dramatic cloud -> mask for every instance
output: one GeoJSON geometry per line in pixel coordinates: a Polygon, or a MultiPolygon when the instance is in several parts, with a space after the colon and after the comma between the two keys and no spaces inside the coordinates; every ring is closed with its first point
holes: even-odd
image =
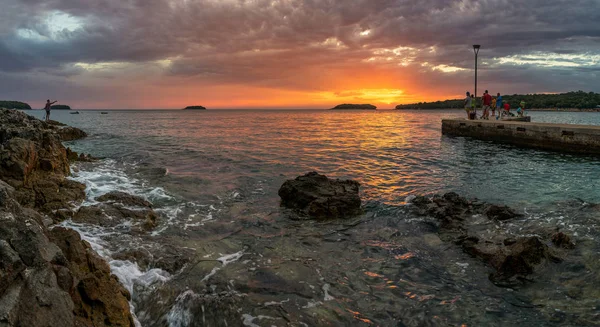
{"type": "Polygon", "coordinates": [[[573,90],[600,91],[597,76],[600,66],[600,14],[597,0],[563,1],[512,1],[506,0],[458,1],[436,0],[407,1],[395,0],[0,0],[0,98],[29,101],[56,97],[77,107],[158,108],[201,104],[211,107],[327,107],[340,102],[362,101],[389,108],[394,104],[459,96],[472,88],[473,62],[472,43],[482,44],[480,55],[480,87],[504,93],[559,92],[573,90]]]}

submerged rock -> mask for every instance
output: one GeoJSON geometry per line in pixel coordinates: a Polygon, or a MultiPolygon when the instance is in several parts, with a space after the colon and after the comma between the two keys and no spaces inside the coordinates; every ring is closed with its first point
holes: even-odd
{"type": "Polygon", "coordinates": [[[95,199],[100,202],[115,202],[120,203],[126,206],[134,206],[150,208],[152,207],[152,204],[148,201],[138,196],[132,195],[128,193],[116,191],[112,191],[101,196],[95,199]]]}
{"type": "Polygon", "coordinates": [[[552,236],[552,242],[558,247],[566,249],[572,249],[575,247],[575,243],[572,241],[570,237],[562,232],[558,232],[552,236]]]}
{"type": "Polygon", "coordinates": [[[138,209],[129,209],[119,205],[102,203],[104,204],[82,207],[73,215],[72,219],[74,222],[98,225],[104,227],[114,227],[131,220],[131,221],[141,223],[142,230],[149,230],[156,227],[158,216],[153,210],[148,208],[138,209]]]}
{"type": "MultiPolygon", "coordinates": [[[[453,242],[462,247],[463,251],[485,262],[495,270],[490,276],[491,281],[499,285],[509,285],[521,278],[527,278],[536,271],[537,267],[546,262],[560,261],[558,254],[537,236],[523,237],[508,235],[499,229],[498,235],[489,234],[487,227],[482,228],[478,225],[487,226],[494,224],[500,229],[503,221],[523,217],[509,207],[493,205],[475,200],[470,201],[454,193],[448,193],[442,196],[435,196],[431,199],[420,196],[416,197],[412,202],[415,213],[436,218],[440,223],[439,232],[443,239],[453,242]]],[[[569,248],[570,240],[566,235],[560,233],[553,236],[553,243],[560,247],[569,248]]]]}
{"type": "Polygon", "coordinates": [[[281,198],[281,205],[288,208],[293,209],[296,213],[317,219],[327,219],[346,218],[354,216],[361,213],[361,200],[359,196],[360,183],[350,180],[332,180],[315,172],[311,172],[303,176],[298,177],[294,180],[287,180],[281,187],[278,193],[281,198]]]}

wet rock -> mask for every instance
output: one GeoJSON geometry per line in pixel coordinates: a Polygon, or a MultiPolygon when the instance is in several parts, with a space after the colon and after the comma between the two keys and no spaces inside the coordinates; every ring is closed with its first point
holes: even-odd
{"type": "Polygon", "coordinates": [[[190,262],[194,254],[194,251],[190,249],[180,248],[175,247],[168,244],[164,244],[159,247],[150,249],[143,248],[135,249],[130,249],[114,254],[113,259],[118,260],[136,262],[142,270],[147,270],[155,268],[161,269],[173,274],[180,272],[183,267],[190,262]]]}
{"type": "MultiPolygon", "coordinates": [[[[501,286],[510,285],[519,278],[526,278],[535,272],[537,267],[545,263],[559,260],[547,245],[539,237],[520,237],[500,232],[496,235],[489,233],[489,225],[495,225],[498,229],[503,226],[501,222],[522,216],[509,207],[493,205],[475,200],[470,201],[453,193],[449,193],[442,196],[434,196],[431,200],[423,197],[415,197],[412,202],[413,211],[420,215],[427,215],[435,218],[442,223],[439,232],[442,239],[449,241],[461,246],[464,252],[480,259],[496,271],[489,277],[493,282],[501,286]]],[[[568,248],[570,241],[566,235],[558,233],[553,239],[556,245],[568,248]]]]}
{"type": "Polygon", "coordinates": [[[42,212],[49,213],[56,210],[68,208],[81,201],[85,198],[85,185],[59,176],[50,176],[46,179],[42,179],[36,180],[25,186],[18,188],[15,193],[15,197],[19,203],[27,207],[40,209],[42,212]]]}
{"type": "MultiPolygon", "coordinates": [[[[129,304],[130,294],[118,281],[116,277],[110,273],[110,266],[96,254],[86,242],[82,241],[78,233],[72,230],[58,227],[51,230],[51,239],[60,247],[66,258],[73,283],[68,291],[74,304],[73,310],[76,319],[81,325],[103,326],[107,325],[114,326],[134,326],[133,320],[129,310],[129,304]]],[[[63,282],[68,277],[62,276],[63,282]]]]}
{"type": "Polygon", "coordinates": [[[495,219],[501,221],[507,220],[523,216],[519,214],[518,214],[512,210],[512,209],[506,206],[503,206],[491,205],[485,210],[485,214],[491,219],[495,219]]]}
{"type": "Polygon", "coordinates": [[[72,219],[75,222],[92,224],[107,227],[114,227],[127,221],[132,220],[135,222],[140,222],[144,230],[148,230],[156,227],[158,216],[152,209],[130,209],[117,205],[104,203],[98,205],[82,207],[75,213],[72,219]]]}
{"type": "Polygon", "coordinates": [[[77,128],[76,128],[69,126],[65,126],[60,128],[56,131],[62,141],[69,141],[78,140],[87,137],[87,134],[83,131],[77,128]]]}
{"type": "Polygon", "coordinates": [[[535,267],[547,260],[554,258],[549,251],[548,247],[537,237],[519,238],[515,244],[510,245],[498,261],[501,262],[497,268],[497,273],[495,278],[510,278],[514,276],[526,276],[532,274],[534,271],[535,267]]]}
{"type": "Polygon", "coordinates": [[[568,249],[572,249],[575,247],[575,243],[573,242],[569,236],[562,232],[557,232],[559,233],[554,234],[551,239],[554,245],[561,248],[568,249]]]}
{"type": "Polygon", "coordinates": [[[126,206],[141,207],[151,208],[152,204],[148,201],[141,197],[122,192],[117,191],[113,191],[96,198],[97,201],[102,202],[115,202],[120,203],[126,206]]]}
{"type": "Polygon", "coordinates": [[[53,212],[68,212],[73,202],[79,201],[84,198],[84,185],[66,179],[70,171],[68,154],[61,142],[63,137],[62,133],[84,135],[71,128],[63,129],[59,124],[42,122],[21,112],[12,110],[0,110],[0,203],[0,326],[134,326],[129,308],[127,292],[110,273],[108,265],[83,241],[75,231],[58,228],[48,231],[49,220],[35,210],[49,214],[53,212]]]}
{"type": "Polygon", "coordinates": [[[15,189],[11,186],[4,182],[5,181],[0,180],[0,207],[4,207],[7,203],[8,199],[14,194],[15,189]]]}
{"type": "Polygon", "coordinates": [[[296,213],[317,219],[327,219],[346,218],[354,216],[361,213],[361,200],[359,196],[359,189],[360,185],[358,182],[349,180],[332,180],[315,172],[311,172],[303,176],[298,177],[294,180],[287,180],[281,187],[278,193],[281,198],[281,205],[288,208],[293,209],[296,213]]]}

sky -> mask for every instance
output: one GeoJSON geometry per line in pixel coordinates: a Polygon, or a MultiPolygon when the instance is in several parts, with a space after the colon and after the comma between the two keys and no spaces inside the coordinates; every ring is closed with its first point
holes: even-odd
{"type": "Polygon", "coordinates": [[[479,1],[419,0],[165,0],[0,0],[0,99],[24,101],[39,109],[48,98],[78,109],[139,109],[180,108],[190,105],[201,105],[210,108],[328,108],[341,103],[370,103],[382,108],[392,108],[398,104],[463,97],[464,93],[474,89],[474,61],[473,44],[480,44],[478,94],[487,88],[492,93],[552,93],[581,90],[600,92],[600,0],[485,0],[479,1]]]}

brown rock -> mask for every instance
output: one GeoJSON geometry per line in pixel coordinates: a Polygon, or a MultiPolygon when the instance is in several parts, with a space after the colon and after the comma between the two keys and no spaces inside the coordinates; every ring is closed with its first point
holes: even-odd
{"type": "Polygon", "coordinates": [[[51,238],[61,249],[68,261],[68,265],[73,279],[73,284],[69,292],[74,304],[74,311],[77,321],[84,325],[101,326],[133,326],[133,320],[129,310],[128,300],[130,296],[128,292],[110,272],[108,264],[104,261],[82,240],[76,231],[58,227],[51,230],[51,238]]]}
{"type": "Polygon", "coordinates": [[[572,249],[575,247],[575,243],[572,241],[570,237],[562,232],[558,232],[552,236],[552,242],[558,247],[566,249],[572,249]]]}
{"type": "Polygon", "coordinates": [[[358,182],[349,180],[331,180],[325,176],[314,172],[298,177],[294,180],[287,180],[281,187],[279,191],[282,206],[292,209],[297,213],[313,218],[320,219],[327,219],[346,218],[354,216],[361,213],[361,200],[359,196],[359,189],[360,185],[358,182]]]}
{"type": "Polygon", "coordinates": [[[503,206],[491,205],[485,210],[485,214],[489,217],[488,218],[497,220],[502,221],[511,219],[516,218],[521,216],[523,215],[518,214],[515,212],[510,208],[506,206],[503,206]]]}
{"type": "Polygon", "coordinates": [[[97,201],[102,202],[115,202],[120,203],[126,206],[141,207],[151,208],[152,204],[146,200],[141,197],[122,192],[117,191],[113,191],[96,198],[97,201]]]}
{"type": "Polygon", "coordinates": [[[118,205],[104,203],[102,204],[92,206],[82,207],[75,214],[72,219],[76,222],[93,224],[105,227],[113,227],[129,220],[139,221],[143,222],[144,229],[151,229],[155,227],[159,216],[151,209],[128,209],[118,205]]]}

